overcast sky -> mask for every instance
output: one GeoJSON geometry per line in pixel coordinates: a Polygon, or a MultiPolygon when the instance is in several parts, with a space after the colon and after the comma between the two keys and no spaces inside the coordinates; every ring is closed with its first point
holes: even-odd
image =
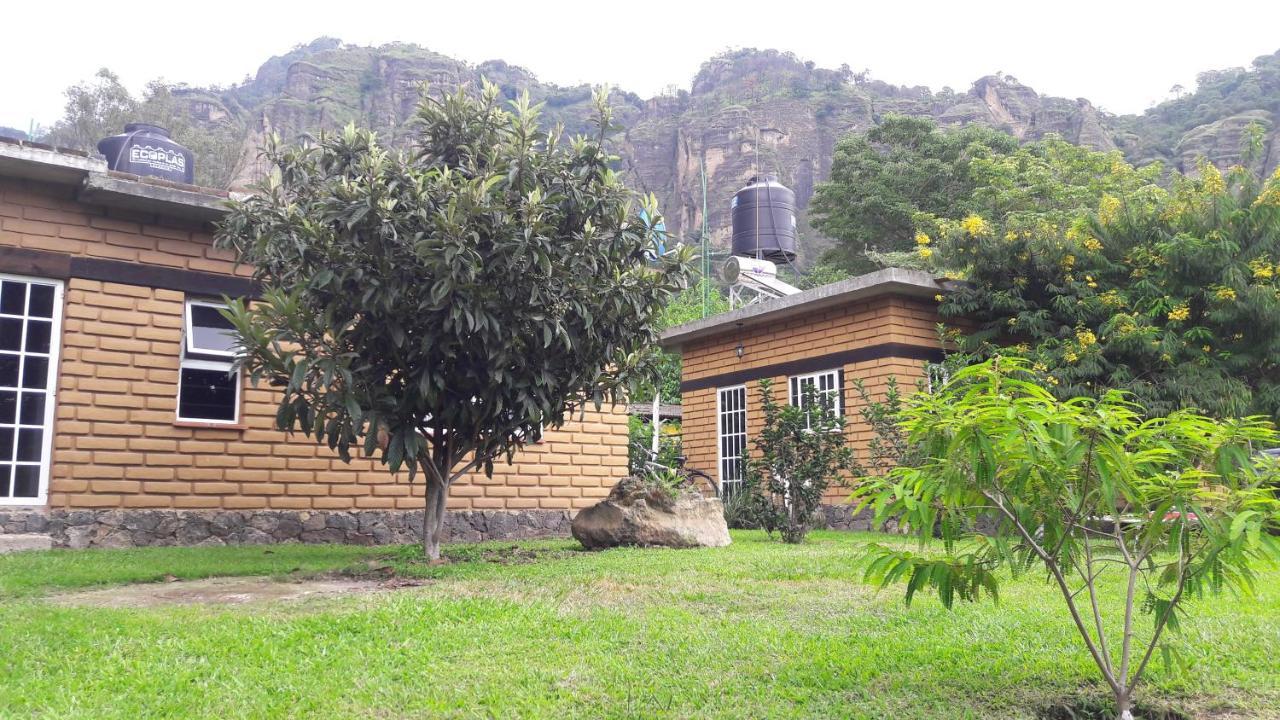
{"type": "Polygon", "coordinates": [[[65,2],[8,2],[0,16],[0,124],[26,129],[31,122],[48,125],[61,116],[65,86],[90,78],[98,67],[110,67],[135,91],[154,78],[197,85],[236,83],[270,57],[325,34],[357,45],[408,41],[474,63],[497,57],[530,69],[543,80],[563,84],[608,82],[647,97],[672,84],[687,88],[701,61],[727,48],[779,48],[834,69],[844,63],[888,82],[966,90],[975,78],[1002,70],[1044,94],[1087,98],[1111,113],[1138,112],[1167,97],[1175,83],[1192,89],[1197,71],[1247,65],[1254,57],[1280,50],[1280,2],[1222,0],[1185,7],[1174,0],[1159,2],[877,2],[861,8],[855,2],[787,0],[768,2],[558,2],[551,0],[392,3],[375,0],[290,2],[271,0],[186,3],[65,2]]]}

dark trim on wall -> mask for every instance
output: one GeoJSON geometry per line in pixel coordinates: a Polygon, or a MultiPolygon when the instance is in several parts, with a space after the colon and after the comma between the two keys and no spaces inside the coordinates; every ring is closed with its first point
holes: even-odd
{"type": "Polygon", "coordinates": [[[35,276],[51,279],[64,280],[70,277],[70,267],[72,255],[5,246],[0,246],[0,272],[4,272],[22,275],[35,276]]]}
{"type": "Polygon", "coordinates": [[[780,376],[797,375],[844,367],[844,365],[892,357],[927,362],[941,362],[944,357],[942,349],[901,343],[883,343],[854,349],[715,375],[682,382],[680,388],[682,393],[711,388],[743,384],[749,381],[780,376]]]}
{"type": "Polygon", "coordinates": [[[195,295],[242,297],[258,297],[260,293],[257,283],[247,278],[168,267],[136,262],[79,256],[20,248],[0,247],[0,272],[4,272],[62,280],[77,278],[180,291],[195,295]]]}
{"type": "Polygon", "coordinates": [[[112,282],[179,291],[200,295],[242,297],[256,297],[260,292],[255,282],[246,278],[138,263],[86,257],[73,257],[71,261],[71,277],[112,282]]]}

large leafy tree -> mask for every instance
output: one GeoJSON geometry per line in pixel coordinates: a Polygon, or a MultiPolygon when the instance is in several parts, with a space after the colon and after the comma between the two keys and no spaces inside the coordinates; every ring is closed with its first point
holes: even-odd
{"type": "Polygon", "coordinates": [[[653,225],[659,217],[651,197],[642,215],[636,196],[621,182],[602,143],[610,118],[605,94],[598,97],[600,135],[566,140],[557,127],[546,134],[537,127],[538,108],[522,98],[510,113],[499,106],[499,90],[487,83],[478,99],[464,93],[424,100],[419,111],[420,132],[413,152],[386,151],[372,133],[351,127],[301,147],[267,149],[274,172],[258,194],[235,205],[220,229],[219,241],[236,247],[263,286],[261,303],[234,302],[229,313],[243,342],[243,364],[251,377],[281,387],[278,427],[301,431],[348,459],[355,452],[378,457],[393,473],[405,468],[425,481],[424,546],[427,557],[437,560],[449,487],[469,471],[486,470],[590,404],[614,400],[646,370],[644,349],[656,341],[654,323],[668,300],[687,283],[688,249],[653,258],[653,225]]]}
{"type": "Polygon", "coordinates": [[[1116,717],[1131,720],[1133,694],[1157,650],[1174,653],[1163,637],[1188,610],[1183,600],[1224,589],[1251,592],[1258,563],[1275,561],[1280,544],[1271,533],[1280,529],[1280,502],[1267,484],[1275,469],[1251,457],[1252,446],[1276,441],[1270,422],[1263,417],[1222,421],[1181,410],[1158,419],[1117,390],[1097,398],[1058,399],[1048,392],[1028,361],[1003,358],[964,368],[938,392],[912,395],[903,416],[909,441],[920,448],[920,463],[864,478],[854,495],[874,509],[878,523],[896,519],[926,544],[940,532],[944,546],[919,552],[873,545],[865,577],[878,584],[905,583],[907,603],[922,589],[935,589],[944,605],[997,594],[1002,569],[1020,573],[1037,566],[1060,592],[1068,615],[1116,701],[1116,717]],[[1106,584],[1123,588],[1122,601],[1112,602],[1098,589],[1106,584]],[[985,522],[986,533],[971,532],[985,522]]]}
{"type": "Polygon", "coordinates": [[[910,250],[915,231],[913,217],[919,211],[957,219],[972,211],[971,198],[976,184],[969,170],[973,159],[1011,153],[1017,146],[1017,141],[1007,134],[978,124],[944,132],[931,119],[892,115],[866,133],[850,135],[840,140],[835,148],[830,179],[817,188],[809,210],[813,227],[838,242],[823,259],[853,273],[873,269],[874,262],[865,256],[869,250],[881,253],[910,250]]]}
{"type": "Polygon", "coordinates": [[[1134,169],[1116,153],[1097,153],[1051,138],[1008,155],[974,161],[971,171],[978,182],[975,212],[961,220],[918,214],[917,254],[938,271],[964,280],[941,304],[941,314],[952,322],[959,349],[983,359],[997,353],[1020,353],[1052,371],[1046,378],[1058,396],[1097,395],[1107,388],[1122,388],[1135,394],[1151,412],[1162,414],[1188,406],[1219,416],[1280,412],[1280,285],[1280,175],[1263,181],[1240,166],[1224,174],[1205,162],[1195,177],[1173,176],[1171,188],[1161,187],[1159,166],[1134,169]]]}

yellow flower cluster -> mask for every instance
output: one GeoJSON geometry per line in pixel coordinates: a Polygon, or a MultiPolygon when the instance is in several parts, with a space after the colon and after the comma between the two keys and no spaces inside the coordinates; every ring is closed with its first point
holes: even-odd
{"type": "Polygon", "coordinates": [[[1042,373],[1047,372],[1048,368],[1045,364],[1039,362],[1033,363],[1033,369],[1035,372],[1042,373]]]}
{"type": "Polygon", "coordinates": [[[1067,351],[1063,356],[1065,361],[1069,363],[1075,363],[1079,358],[1076,352],[1072,351],[1067,351]]]}
{"type": "Polygon", "coordinates": [[[935,294],[934,299],[937,302],[941,303],[944,299],[943,295],[939,294],[935,294]]]}
{"type": "Polygon", "coordinates": [[[926,259],[930,258],[933,254],[933,250],[926,246],[919,246],[917,250],[918,255],[922,258],[926,259]]]}
{"type": "Polygon", "coordinates": [[[1102,197],[1100,203],[1098,213],[1099,220],[1105,225],[1109,225],[1114,222],[1118,216],[1121,209],[1121,200],[1111,195],[1107,194],[1102,197]]]}
{"type": "Polygon", "coordinates": [[[1175,321],[1179,322],[1187,320],[1189,317],[1189,308],[1185,303],[1176,307],[1168,313],[1168,319],[1171,321],[1175,321]]]}
{"type": "Polygon", "coordinates": [[[1264,187],[1262,191],[1254,201],[1252,205],[1255,207],[1265,206],[1280,207],[1280,168],[1277,168],[1264,187]]]}
{"type": "Polygon", "coordinates": [[[1261,280],[1269,280],[1275,275],[1275,271],[1271,264],[1269,256],[1264,256],[1250,261],[1248,264],[1252,272],[1254,279],[1261,280]]]}
{"type": "Polygon", "coordinates": [[[1050,384],[1056,386],[1059,384],[1059,380],[1051,375],[1047,375],[1046,379],[1050,384]]]}
{"type": "Polygon", "coordinates": [[[1124,305],[1124,300],[1117,291],[1113,289],[1098,295],[1099,300],[1105,305],[1109,307],[1120,307],[1124,305]]]}
{"type": "Polygon", "coordinates": [[[1223,193],[1227,189],[1223,176],[1216,166],[1206,162],[1201,164],[1200,169],[1202,186],[1205,193],[1214,195],[1223,193]]]}
{"type": "Polygon", "coordinates": [[[1093,253],[1099,251],[1103,248],[1103,244],[1097,238],[1090,236],[1083,241],[1082,246],[1093,253]]]}
{"type": "Polygon", "coordinates": [[[1087,286],[1091,288],[1097,288],[1098,284],[1090,274],[1085,276],[1087,286]]]}
{"type": "Polygon", "coordinates": [[[927,246],[932,242],[930,237],[926,234],[918,231],[915,235],[915,241],[918,246],[927,246]]]}
{"type": "Polygon", "coordinates": [[[970,214],[960,222],[962,227],[970,236],[979,237],[990,234],[990,227],[984,219],[975,214],[970,214]]]}
{"type": "Polygon", "coordinates": [[[1064,269],[1069,270],[1074,267],[1076,260],[1075,256],[1071,254],[1067,254],[1062,260],[1061,264],[1064,269]]]}
{"type": "Polygon", "coordinates": [[[1017,240],[1018,236],[1017,232],[1011,230],[1006,232],[1004,238],[1006,242],[1013,242],[1017,240]]]}
{"type": "Polygon", "coordinates": [[[1235,289],[1224,287],[1220,287],[1215,292],[1215,298],[1222,302],[1231,302],[1237,300],[1237,295],[1235,289]]]}
{"type": "Polygon", "coordinates": [[[1082,348],[1086,348],[1097,343],[1097,337],[1093,332],[1087,329],[1078,329],[1076,332],[1076,338],[1082,348]]]}

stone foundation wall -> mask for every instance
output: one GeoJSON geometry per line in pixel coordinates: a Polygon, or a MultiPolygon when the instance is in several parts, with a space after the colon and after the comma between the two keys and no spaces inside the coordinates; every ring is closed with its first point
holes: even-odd
{"type": "MultiPolygon", "coordinates": [[[[0,511],[0,534],[48,534],[56,547],[72,548],[195,545],[263,544],[284,542],[337,543],[372,545],[420,542],[422,530],[422,511],[366,510],[344,511],[282,511],[266,510],[238,511],[104,510],[54,510],[46,511],[0,511]]],[[[569,511],[557,510],[494,511],[486,510],[448,511],[445,520],[445,542],[476,542],[484,540],[510,540],[569,536],[571,517],[569,511]]]]}
{"type": "Polygon", "coordinates": [[[865,509],[856,515],[852,512],[853,506],[848,504],[832,505],[827,504],[821,506],[815,516],[814,528],[850,531],[869,531],[874,529],[872,525],[874,515],[871,510],[865,509]]]}

